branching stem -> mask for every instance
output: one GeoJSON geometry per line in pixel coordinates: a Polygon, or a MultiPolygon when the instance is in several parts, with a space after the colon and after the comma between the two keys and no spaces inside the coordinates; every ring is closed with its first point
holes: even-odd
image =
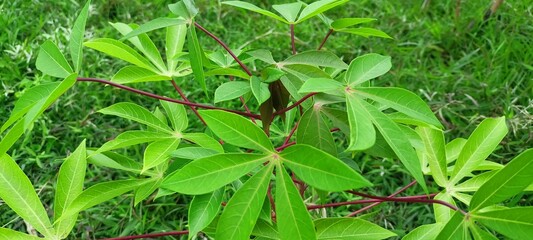
{"type": "MultiPolygon", "coordinates": [[[[182,98],[185,101],[189,103],[190,103],[189,99],[186,96],[181,89],[177,84],[173,78],[172,81],[171,79],[172,84],[176,90],[182,98]]],[[[203,118],[201,116],[198,112],[195,106],[189,106],[196,116],[201,120],[204,125],[207,125],[203,118]]]]}

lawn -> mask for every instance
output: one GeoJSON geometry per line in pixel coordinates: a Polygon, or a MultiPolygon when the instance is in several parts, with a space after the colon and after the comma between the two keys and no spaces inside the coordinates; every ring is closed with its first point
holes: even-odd
{"type": "MultiPolygon", "coordinates": [[[[337,17],[365,17],[378,19],[367,25],[388,33],[393,39],[369,38],[335,32],[323,48],[348,59],[370,52],[391,56],[393,65],[391,72],[373,83],[378,86],[397,86],[413,91],[426,101],[446,128],[447,140],[468,136],[481,121],[488,117],[505,116],[510,132],[489,160],[505,163],[533,144],[533,7],[528,0],[506,1],[490,19],[483,21],[483,15],[489,5],[489,1],[462,1],[459,17],[455,15],[455,0],[434,1],[425,9],[421,0],[411,1],[362,0],[349,2],[346,6],[329,11],[326,15],[333,19],[337,17]]],[[[127,121],[95,113],[100,109],[122,101],[130,101],[153,109],[159,102],[116,89],[93,83],[78,83],[37,121],[34,126],[13,148],[11,155],[31,179],[46,207],[51,206],[56,173],[64,157],[74,150],[83,139],[87,139],[87,146],[96,148],[125,130],[139,128],[127,121]]],[[[50,38],[65,51],[70,29],[83,2],[43,0],[39,1],[12,0],[0,4],[0,90],[0,122],[5,123],[16,100],[28,89],[39,84],[58,80],[44,75],[34,67],[40,44],[50,38]]],[[[89,239],[186,229],[188,196],[173,195],[143,202],[134,208],[132,197],[117,198],[82,213],[70,239],[89,239]]],[[[196,21],[224,40],[231,48],[254,49],[271,49],[276,60],[291,55],[289,28],[258,14],[249,13],[208,0],[196,0],[201,12],[196,21]]],[[[173,2],[166,0],[144,1],[109,0],[95,1],[91,6],[86,38],[108,37],[115,38],[121,37],[108,23],[113,22],[136,23],[141,24],[151,19],[168,15],[166,5],[173,2]]],[[[432,206],[419,204],[415,207],[404,204],[381,204],[363,216],[401,236],[414,227],[432,221],[432,206]]],[[[389,176],[380,180],[370,194],[387,195],[413,181],[393,160],[364,157],[362,165],[368,168],[368,174],[389,176]]],[[[86,49],[82,76],[108,79],[125,64],[86,49]]],[[[295,27],[297,51],[315,49],[329,30],[318,18],[295,27]]],[[[0,224],[4,227],[25,231],[26,225],[0,200],[0,224]]],[[[187,77],[179,81],[191,101],[202,103],[212,103],[213,99],[207,99],[198,84],[187,77]]],[[[86,182],[90,183],[127,177],[115,171],[89,166],[86,182]]],[[[171,97],[179,98],[169,82],[135,84],[135,87],[171,97]]],[[[198,32],[203,49],[221,50],[215,41],[198,32]]],[[[358,208],[354,206],[328,209],[328,214],[342,216],[358,208]]],[[[513,205],[531,205],[533,199],[531,195],[523,200],[511,200],[513,205]]],[[[155,31],[151,37],[161,47],[165,34],[155,31]]],[[[346,194],[331,195],[331,202],[355,198],[346,194]]],[[[249,1],[262,7],[287,1],[249,1]]],[[[131,157],[142,156],[141,149],[127,151],[131,157]]],[[[418,194],[423,190],[411,187],[405,194],[418,194]]],[[[218,83],[208,80],[208,89],[213,92],[218,83]]],[[[194,127],[201,127],[201,123],[196,118],[190,124],[194,127]]],[[[238,103],[227,103],[226,107],[239,108],[238,103]]]]}

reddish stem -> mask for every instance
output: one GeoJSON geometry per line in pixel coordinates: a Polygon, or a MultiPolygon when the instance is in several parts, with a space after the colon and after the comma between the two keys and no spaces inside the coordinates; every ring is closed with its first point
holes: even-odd
{"type": "Polygon", "coordinates": [[[151,93],[140,90],[127,86],[101,79],[91,78],[77,78],[77,81],[84,82],[97,82],[109,85],[138,94],[156,99],[172,102],[189,106],[197,107],[205,109],[213,109],[225,111],[234,113],[239,115],[248,117],[252,117],[256,119],[261,119],[260,115],[243,112],[238,111],[230,109],[220,108],[208,105],[201,104],[183,101],[166,97],[151,93]]]}
{"type": "Polygon", "coordinates": [[[294,24],[290,24],[290,32],[291,38],[292,54],[294,55],[296,54],[295,39],[294,24]]]}
{"type": "Polygon", "coordinates": [[[177,231],[161,233],[156,233],[139,235],[129,236],[120,237],[110,238],[106,238],[100,240],[129,240],[147,238],[154,238],[166,236],[176,236],[189,234],[189,231],[187,230],[183,230],[185,231],[177,231]]]}
{"type": "MultiPolygon", "coordinates": [[[[239,98],[241,102],[242,103],[244,108],[247,113],[251,113],[251,112],[247,105],[243,96],[240,96],[239,98]]],[[[230,81],[234,81],[234,76],[229,76],[230,81]]],[[[256,122],[254,118],[250,118],[253,123],[255,124],[256,122]]]]}
{"type": "MultiPolygon", "coordinates": [[[[377,203],[386,202],[386,201],[378,199],[364,199],[362,200],[348,201],[346,202],[332,203],[320,205],[315,205],[307,206],[307,209],[310,210],[322,208],[332,207],[336,207],[349,205],[353,205],[371,203],[377,203]]],[[[400,199],[410,200],[423,199],[434,196],[437,194],[430,194],[429,196],[427,195],[422,195],[405,197],[397,198],[400,199]]]]}
{"type": "Polygon", "coordinates": [[[284,141],[283,145],[284,145],[288,144],[291,138],[294,134],[298,126],[299,122],[298,122],[296,123],[295,124],[295,125],[291,130],[289,134],[284,141]]]}
{"type": "MultiPolygon", "coordinates": [[[[382,203],[383,202],[377,202],[370,205],[364,207],[356,211],[355,211],[348,215],[348,217],[352,217],[363,212],[376,206],[382,203]]],[[[389,197],[393,197],[403,192],[409,188],[410,187],[416,184],[416,181],[412,181],[412,182],[405,186],[399,190],[388,196],[389,197]]]]}
{"type": "Polygon", "coordinates": [[[323,40],[322,41],[320,45],[317,50],[321,50],[322,48],[325,44],[328,39],[333,32],[335,30],[331,29],[330,29],[323,40]]]}
{"type": "Polygon", "coordinates": [[[430,203],[439,204],[447,207],[451,209],[456,211],[460,211],[463,215],[467,215],[467,213],[463,210],[447,202],[439,200],[431,199],[414,199],[407,197],[402,197],[398,198],[392,197],[386,197],[374,196],[354,191],[345,191],[355,195],[368,198],[380,200],[390,202],[398,202],[419,203],[430,203]]]}
{"type": "MultiPolygon", "coordinates": [[[[189,99],[186,96],[181,89],[177,84],[173,78],[172,81],[171,79],[172,84],[179,94],[183,99],[185,101],[189,103],[190,103],[189,99]]],[[[192,106],[189,106],[196,116],[201,120],[204,125],[207,125],[203,118],[201,116],[198,112],[196,108],[192,106]]]]}
{"type": "Polygon", "coordinates": [[[220,44],[233,58],[240,66],[249,76],[252,76],[252,73],[242,62],[233,52],[221,39],[217,37],[206,29],[200,25],[196,22],[194,22],[195,27],[196,27],[205,33],[220,44]]]}
{"type": "Polygon", "coordinates": [[[288,147],[296,144],[296,142],[290,142],[286,144],[284,144],[281,146],[276,148],[276,149],[278,152],[282,151],[286,148],[288,147]]]}
{"type": "Polygon", "coordinates": [[[286,108],[280,110],[273,113],[273,116],[276,116],[284,113],[298,106],[306,100],[311,97],[317,94],[317,92],[312,92],[314,93],[310,93],[305,96],[292,105],[286,108]]]}

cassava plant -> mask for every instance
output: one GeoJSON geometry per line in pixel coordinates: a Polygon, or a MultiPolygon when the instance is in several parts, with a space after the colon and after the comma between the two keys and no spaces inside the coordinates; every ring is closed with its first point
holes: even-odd
{"type": "Polygon", "coordinates": [[[533,207],[507,207],[504,200],[533,189],[533,150],[526,150],[505,165],[486,160],[508,132],[504,118],[486,118],[467,139],[458,138],[446,143],[443,127],[425,102],[414,93],[403,88],[374,86],[373,80],[388,72],[392,65],[390,57],[369,53],[351,60],[339,58],[334,52],[321,50],[333,32],[391,38],[380,30],[358,26],[375,19],[361,18],[330,19],[323,13],[349,0],[322,0],[308,4],[297,2],[272,6],[273,12],[242,1],[226,1],[221,4],[258,13],[286,24],[291,36],[286,59],[275,59],[268,49],[232,49],[196,21],[198,12],[192,0],[184,0],[168,6],[173,16],[154,19],[141,25],[118,23],[111,24],[124,37],[120,39],[102,38],[83,41],[90,0],[86,3],[74,24],[68,45],[70,63],[54,42],[46,41],[41,46],[36,65],[42,73],[63,80],[41,85],[28,90],[17,102],[9,118],[1,127],[0,158],[0,198],[17,214],[41,235],[32,235],[0,227],[0,239],[66,239],[75,225],[80,212],[103,202],[132,191],[135,205],[149,198],[179,194],[194,196],[189,204],[188,229],[170,233],[148,233],[119,239],[188,234],[188,238],[239,239],[386,239],[398,235],[357,215],[383,202],[421,203],[432,204],[436,221],[411,230],[403,239],[496,239],[503,236],[513,239],[529,239],[533,234],[533,207]],[[43,205],[29,179],[9,154],[15,143],[46,109],[77,82],[90,82],[108,85],[159,100],[161,107],[151,111],[133,102],[123,102],[101,109],[99,113],[127,119],[142,125],[141,129],[125,131],[98,148],[87,148],[84,140],[62,163],[57,179],[53,209],[48,211],[43,205]],[[389,196],[374,196],[366,193],[376,182],[360,169],[362,155],[397,160],[414,181],[389,196]],[[84,46],[129,63],[108,80],[81,76],[84,46]],[[295,27],[311,18],[320,18],[329,29],[318,49],[299,52],[295,43],[295,27]],[[129,178],[104,182],[90,182],[91,187],[84,189],[87,164],[128,173],[129,178]],[[127,85],[148,82],[170,81],[182,99],[169,98],[127,85]],[[328,216],[311,210],[317,209],[370,203],[346,216],[328,216]],[[179,84],[193,79],[213,103],[198,103],[186,96],[192,84],[179,84]],[[366,199],[343,202],[325,202],[331,192],[346,192],[366,199]],[[203,34],[220,44],[225,51],[207,51],[198,43],[198,34],[203,34]],[[143,145],[143,159],[133,159],[114,150],[143,145]],[[152,41],[148,33],[165,30],[164,51],[152,41]],[[420,196],[397,196],[413,185],[421,186],[420,196]],[[239,101],[243,109],[219,107],[225,101],[239,101]],[[190,115],[205,128],[188,128],[190,115]],[[219,86],[213,91],[207,87],[206,78],[219,86]]]}

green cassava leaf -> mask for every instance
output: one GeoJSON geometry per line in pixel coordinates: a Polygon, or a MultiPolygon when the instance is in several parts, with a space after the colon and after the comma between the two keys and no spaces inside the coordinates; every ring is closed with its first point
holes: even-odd
{"type": "Polygon", "coordinates": [[[351,239],[366,240],[374,240],[385,239],[396,236],[396,234],[381,227],[380,226],[362,219],[352,218],[324,218],[316,220],[315,221],[316,230],[318,239],[328,239],[347,240],[351,239]]]}
{"type": "Polygon", "coordinates": [[[446,162],[449,163],[450,163],[456,160],[458,157],[463,148],[467,141],[467,139],[461,138],[457,138],[453,140],[446,144],[446,162]]]}
{"type": "Polygon", "coordinates": [[[191,202],[189,208],[188,216],[189,232],[190,239],[210,224],[219,213],[222,202],[224,195],[224,189],[222,188],[206,194],[200,195],[196,195],[191,202]]]}
{"type": "Polygon", "coordinates": [[[442,187],[446,187],[447,179],[447,169],[445,145],[445,140],[444,135],[442,131],[431,128],[423,127],[418,127],[416,130],[419,135],[424,143],[424,152],[430,168],[431,174],[438,185],[442,187]]]}
{"type": "Polygon", "coordinates": [[[64,219],[96,205],[121,195],[127,192],[131,191],[148,182],[152,180],[150,179],[140,180],[137,179],[133,180],[118,180],[99,183],[86,189],[63,211],[63,213],[59,219],[56,219],[56,222],[64,219]]]}
{"type": "Polygon", "coordinates": [[[173,135],[162,133],[148,131],[136,130],[132,130],[130,131],[124,132],[120,134],[114,139],[107,142],[99,148],[96,152],[99,153],[113,150],[143,143],[175,138],[173,135]]]}
{"type": "Polygon", "coordinates": [[[178,146],[181,140],[180,138],[173,138],[169,139],[161,140],[150,143],[146,148],[144,153],[143,162],[143,168],[141,173],[149,169],[157,166],[162,163],[166,161],[170,158],[170,153],[175,150],[178,146]]]}
{"type": "Polygon", "coordinates": [[[173,157],[187,159],[195,160],[201,158],[203,158],[218,154],[219,152],[216,151],[211,149],[200,147],[186,147],[184,148],[180,148],[170,153],[172,154],[169,154],[173,157]]]}
{"type": "Polygon", "coordinates": [[[319,111],[314,108],[309,108],[303,115],[300,119],[297,130],[296,135],[296,142],[299,144],[306,144],[312,146],[321,150],[333,156],[337,156],[337,151],[335,143],[332,135],[330,131],[329,127],[322,117],[319,111]]]}
{"type": "Polygon", "coordinates": [[[349,1],[350,0],[320,0],[312,3],[308,5],[303,9],[298,18],[297,23],[300,23],[306,20],[324,12],[343,4],[349,1]]]}
{"type": "MultiPolygon", "coordinates": [[[[85,139],[78,147],[62,164],[59,171],[57,183],[54,200],[54,218],[58,219],[66,209],[83,190],[83,186],[85,178],[86,169],[87,165],[85,139]]],[[[75,225],[77,218],[77,214],[74,215],[61,221],[55,222],[56,235],[66,238],[75,225]]]]}
{"type": "Polygon", "coordinates": [[[100,153],[91,150],[87,150],[88,158],[87,157],[88,163],[98,166],[101,166],[116,169],[132,172],[138,174],[140,174],[142,167],[140,163],[129,158],[125,156],[116,153],[110,152],[100,153]]]}
{"type": "Polygon", "coordinates": [[[205,81],[205,77],[203,68],[204,64],[203,61],[204,57],[204,53],[199,43],[194,25],[190,24],[192,25],[188,28],[187,38],[190,62],[190,63],[195,79],[200,85],[204,91],[207,96],[207,90],[205,81]]]}
{"type": "Polygon", "coordinates": [[[37,57],[36,64],[37,69],[46,74],[55,77],[62,78],[66,78],[74,72],[68,63],[64,55],[60,51],[56,45],[51,41],[47,39],[40,47],[39,53],[37,57]]]}
{"type": "Polygon", "coordinates": [[[259,105],[260,105],[266,101],[270,98],[271,94],[269,90],[269,85],[266,83],[262,82],[260,78],[255,76],[252,76],[250,80],[250,88],[259,105]]]}
{"type": "Polygon", "coordinates": [[[472,218],[480,222],[486,226],[512,239],[529,239],[533,234],[533,218],[531,217],[533,214],[533,207],[518,207],[514,208],[501,210],[490,211],[481,213],[470,214],[472,218]]]}
{"type": "Polygon", "coordinates": [[[389,36],[389,35],[382,31],[377,29],[371,28],[346,28],[344,29],[340,29],[336,31],[342,32],[349,33],[361,36],[368,38],[368,37],[372,36],[391,39],[393,38],[389,36]]]}
{"type": "Polygon", "coordinates": [[[158,189],[163,180],[161,177],[155,177],[153,178],[152,178],[146,183],[142,185],[137,189],[136,188],[134,199],[134,206],[136,206],[143,200],[149,197],[154,191],[158,189]]]}
{"type": "Polygon", "coordinates": [[[199,111],[209,128],[219,137],[226,142],[233,145],[245,148],[252,149],[264,152],[271,152],[275,149],[272,144],[264,132],[257,126],[247,119],[243,117],[233,113],[217,110],[202,110],[204,111],[199,111]]]}
{"type": "Polygon", "coordinates": [[[84,43],[84,46],[91,48],[104,53],[111,56],[125,61],[133,64],[139,67],[147,69],[151,71],[157,72],[158,70],[157,68],[153,67],[149,60],[148,60],[137,52],[132,48],[125,44],[117,40],[106,38],[101,38],[99,39],[95,39],[84,43]]]}
{"type": "Polygon", "coordinates": [[[316,239],[316,236],[314,226],[310,216],[302,199],[291,178],[283,167],[279,164],[276,169],[276,196],[275,200],[277,221],[279,234],[281,239],[308,240],[316,239]]]}
{"type": "Polygon", "coordinates": [[[344,86],[343,84],[335,80],[326,78],[311,78],[307,80],[306,80],[298,92],[301,93],[320,92],[324,92],[342,89],[344,86]]]}
{"type": "Polygon", "coordinates": [[[246,240],[250,239],[250,235],[259,216],[263,203],[265,200],[274,164],[270,164],[264,167],[247,181],[233,196],[228,202],[218,222],[216,233],[216,238],[219,239],[246,240]]]}
{"type": "Polygon", "coordinates": [[[172,134],[172,130],[164,123],[160,120],[152,113],[146,109],[136,104],[128,102],[121,102],[97,111],[103,114],[116,116],[128,119],[148,126],[158,130],[164,132],[172,134]]]}
{"type": "Polygon", "coordinates": [[[499,171],[489,171],[477,175],[453,187],[454,190],[460,192],[474,192],[476,191],[491,178],[499,171]]]}
{"type": "Polygon", "coordinates": [[[472,224],[469,224],[469,228],[474,240],[498,240],[498,238],[486,231],[481,229],[479,226],[474,223],[470,223],[472,224]]]}
{"type": "Polygon", "coordinates": [[[192,142],[204,148],[211,149],[219,153],[223,153],[224,149],[223,148],[219,142],[208,135],[204,133],[185,133],[181,136],[186,140],[192,142]]]}
{"type": "Polygon", "coordinates": [[[198,11],[194,4],[194,0],[182,0],[178,2],[173,4],[169,4],[168,7],[172,13],[178,16],[182,17],[186,19],[191,19],[195,17],[197,15],[198,11]]]}
{"type": "Polygon", "coordinates": [[[388,118],[385,114],[381,112],[374,106],[364,101],[359,101],[362,105],[362,109],[364,109],[376,128],[377,128],[392,149],[406,168],[423,188],[427,193],[427,188],[422,171],[420,162],[416,153],[404,133],[399,127],[398,125],[388,118]]]}
{"type": "Polygon", "coordinates": [[[179,25],[184,25],[186,24],[186,20],[178,18],[172,18],[164,17],[162,18],[158,18],[150,21],[140,26],[134,30],[128,33],[123,37],[120,39],[121,41],[134,37],[141,35],[141,34],[149,32],[154,30],[172,26],[179,25]]]}
{"type": "Polygon", "coordinates": [[[391,69],[392,65],[391,61],[391,57],[387,56],[383,56],[378,54],[370,53],[372,54],[366,54],[358,57],[351,62],[345,76],[345,80],[351,87],[358,85],[367,81],[385,74],[391,69]]]}
{"type": "Polygon", "coordinates": [[[225,1],[221,3],[227,5],[228,5],[244,9],[258,13],[272,18],[277,20],[288,24],[288,22],[284,19],[273,13],[267,10],[262,9],[253,4],[241,1],[225,1]]]}
{"type": "Polygon", "coordinates": [[[221,85],[216,89],[215,93],[214,102],[216,103],[220,102],[234,99],[239,97],[251,91],[250,83],[246,82],[238,81],[234,81],[230,82],[227,82],[221,85]]]}
{"type": "Polygon", "coordinates": [[[383,104],[407,115],[420,120],[437,127],[442,128],[442,126],[426,103],[419,97],[415,94],[405,89],[388,87],[361,87],[355,89],[357,95],[362,96],[383,104]]]}
{"type": "Polygon", "coordinates": [[[531,184],[533,183],[533,149],[530,149],[523,152],[518,156],[509,162],[504,168],[499,171],[476,191],[469,206],[472,212],[484,207],[501,202],[521,192],[531,184]]]}
{"type": "Polygon", "coordinates": [[[367,113],[362,104],[362,100],[358,98],[355,94],[346,94],[347,113],[349,125],[349,132],[350,140],[348,148],[345,150],[350,151],[364,150],[371,147],[375,144],[376,138],[376,133],[374,128],[372,125],[371,117],[367,113]]]}
{"type": "Polygon", "coordinates": [[[187,25],[175,25],[166,27],[166,39],[165,44],[166,56],[168,71],[174,74],[176,68],[178,63],[179,62],[173,58],[178,54],[182,52],[185,41],[185,38],[187,34],[187,25]]]}
{"type": "MultiPolygon", "coordinates": [[[[448,207],[438,204],[433,204],[434,214],[436,223],[440,223],[445,224],[450,220],[454,213],[454,211],[448,207]]],[[[456,205],[452,196],[450,193],[444,191],[439,193],[433,198],[436,200],[444,201],[453,205],[456,205]]]]}
{"type": "Polygon", "coordinates": [[[276,62],[273,57],[271,52],[268,50],[263,49],[259,49],[259,50],[250,51],[246,52],[246,53],[254,58],[270,64],[276,64],[276,62]]]}
{"type": "Polygon", "coordinates": [[[337,31],[341,29],[364,23],[371,22],[376,20],[378,19],[370,18],[342,18],[336,20],[331,23],[331,27],[335,30],[337,31]]]}
{"type": "Polygon", "coordinates": [[[13,240],[41,240],[44,238],[38,238],[40,237],[30,235],[25,233],[20,232],[10,229],[4,228],[0,228],[0,239],[13,240]]]}
{"type": "Polygon", "coordinates": [[[469,236],[467,228],[465,223],[464,216],[458,211],[456,211],[454,215],[452,217],[445,225],[435,239],[444,240],[465,240],[469,239],[469,236]]]}
{"type": "Polygon", "coordinates": [[[112,78],[111,81],[121,84],[136,83],[142,82],[157,81],[162,81],[171,80],[171,78],[167,76],[161,75],[150,70],[141,67],[135,66],[126,66],[118,71],[112,78]]]}
{"type": "Polygon", "coordinates": [[[358,173],[356,172],[342,161],[316,148],[306,145],[297,144],[287,148],[280,154],[283,163],[288,167],[301,179],[305,182],[314,187],[322,190],[333,191],[340,191],[365,187],[372,186],[372,184],[358,173]]]}
{"type": "Polygon", "coordinates": [[[161,187],[185,194],[196,195],[209,193],[231,182],[254,169],[264,162],[268,160],[268,155],[258,154],[230,153],[228,154],[219,154],[195,160],[170,175],[166,177],[161,187]]]}
{"type": "Polygon", "coordinates": [[[347,69],[348,65],[341,60],[341,59],[331,52],[327,51],[321,51],[311,50],[313,51],[308,51],[296,54],[289,57],[279,64],[284,65],[288,65],[301,64],[315,66],[325,67],[329,67],[343,69],[347,69]]]}
{"type": "MultiPolygon", "coordinates": [[[[278,231],[276,226],[260,218],[259,218],[256,223],[252,232],[252,235],[256,236],[255,240],[261,237],[266,240],[267,239],[272,239],[276,240],[280,239],[278,231]]],[[[267,204],[270,205],[270,203],[267,204]]]]}
{"type": "Polygon", "coordinates": [[[440,223],[436,223],[432,224],[422,225],[416,228],[403,237],[402,240],[408,240],[435,239],[444,226],[444,224],[440,223]]]}
{"type": "Polygon", "coordinates": [[[224,76],[233,76],[248,80],[250,77],[247,73],[241,70],[236,69],[232,68],[217,68],[205,72],[205,76],[207,77],[211,76],[215,76],[219,75],[224,76]]]}
{"type": "Polygon", "coordinates": [[[453,172],[452,172],[450,181],[453,185],[476,168],[482,161],[486,159],[497,146],[507,133],[508,131],[504,117],[498,118],[488,118],[482,121],[470,136],[461,151],[456,162],[453,172]]]}
{"type": "Polygon", "coordinates": [[[295,3],[291,3],[276,5],[272,5],[272,8],[282,15],[289,23],[294,23],[296,20],[301,9],[303,5],[302,2],[293,2],[295,3]]]}
{"type": "Polygon", "coordinates": [[[19,216],[25,221],[30,224],[38,231],[46,237],[50,237],[53,236],[53,228],[46,211],[33,187],[33,186],[29,179],[22,170],[10,156],[6,154],[2,154],[0,157],[0,198],[19,216]]]}
{"type": "Polygon", "coordinates": [[[349,135],[350,133],[349,120],[348,121],[347,111],[345,111],[333,108],[325,107],[321,107],[321,112],[330,119],[333,124],[333,126],[338,127],[345,135],[349,135]]]}
{"type": "Polygon", "coordinates": [[[82,53],[82,46],[86,23],[88,16],[89,11],[89,7],[91,2],[92,1],[88,0],[81,11],[76,20],[73,27],[70,35],[69,46],[70,52],[74,67],[74,72],[79,73],[81,66],[83,54],[82,53]]]}
{"type": "Polygon", "coordinates": [[[161,100],[160,103],[163,107],[167,116],[169,119],[171,123],[174,130],[180,132],[184,131],[188,126],[188,120],[187,113],[184,106],[181,104],[179,104],[161,100]]]}

